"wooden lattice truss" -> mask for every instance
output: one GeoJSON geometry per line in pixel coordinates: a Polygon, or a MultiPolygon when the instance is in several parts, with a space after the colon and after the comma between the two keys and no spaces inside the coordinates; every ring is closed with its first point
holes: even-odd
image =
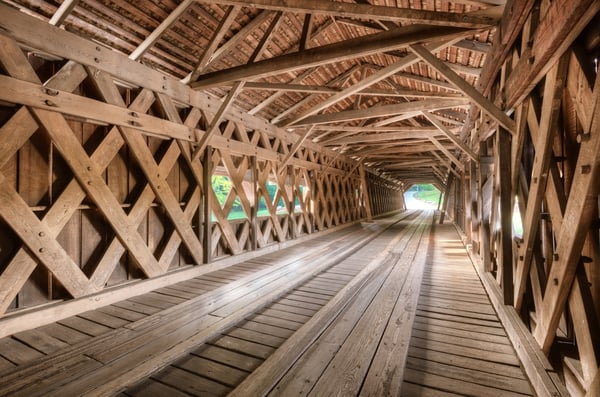
{"type": "Polygon", "coordinates": [[[600,274],[600,243],[598,235],[600,140],[600,80],[582,46],[573,42],[600,9],[598,2],[532,2],[522,2],[515,12],[516,18],[510,30],[505,30],[505,57],[499,81],[482,87],[495,101],[515,110],[516,129],[512,132],[500,127],[485,115],[472,120],[471,143],[483,160],[478,164],[473,162],[466,167],[470,177],[457,181],[457,192],[467,191],[462,204],[458,194],[454,210],[459,212],[464,205],[468,238],[482,259],[484,267],[500,286],[502,303],[514,306],[513,317],[520,325],[511,331],[528,341],[517,348],[536,389],[550,395],[562,384],[543,354],[535,352],[538,345],[545,354],[558,356],[569,391],[574,395],[593,396],[600,390],[599,360],[600,274]],[[523,227],[523,236],[513,237],[513,212],[516,205],[519,210],[523,227]],[[549,378],[538,375],[548,372],[549,378]]]}
{"type": "Polygon", "coordinates": [[[218,256],[233,255],[400,208],[400,201],[371,208],[367,206],[367,178],[383,186],[374,195],[400,191],[400,184],[365,171],[362,164],[283,130],[198,91],[115,52],[2,6],[2,24],[10,33],[0,35],[1,99],[5,109],[0,134],[0,216],[4,223],[4,242],[13,242],[14,252],[4,255],[0,267],[0,315],[12,308],[29,306],[60,298],[87,296],[127,280],[162,275],[177,267],[206,264],[218,256]],[[220,204],[210,182],[213,175],[225,175],[232,184],[224,202],[220,204]],[[28,47],[65,59],[56,71],[27,52],[28,47]],[[243,220],[228,220],[235,201],[239,202],[244,214],[243,220]],[[257,216],[258,202],[265,203],[268,216],[257,216]],[[267,184],[276,184],[275,197],[269,196],[267,184]]]}

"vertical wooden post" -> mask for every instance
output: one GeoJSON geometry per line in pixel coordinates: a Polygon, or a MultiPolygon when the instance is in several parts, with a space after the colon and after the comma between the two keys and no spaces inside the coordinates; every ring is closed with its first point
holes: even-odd
{"type": "Polygon", "coordinates": [[[289,208],[288,213],[290,225],[290,239],[296,239],[297,235],[297,230],[296,220],[294,212],[295,208],[295,197],[294,193],[295,181],[295,173],[293,165],[288,165],[289,184],[286,184],[286,190],[289,190],[289,194],[285,194],[290,198],[291,202],[289,202],[288,207],[289,208]]]}
{"type": "Polygon", "coordinates": [[[454,175],[453,173],[449,173],[449,174],[443,199],[443,203],[442,205],[440,217],[439,224],[443,224],[448,205],[451,189],[454,182],[454,175]]]}
{"type": "Polygon", "coordinates": [[[211,203],[211,198],[212,180],[211,176],[212,156],[212,146],[206,146],[203,159],[203,183],[204,181],[203,191],[204,203],[203,201],[204,235],[204,263],[207,264],[211,262],[212,250],[212,242],[211,240],[212,234],[211,203]]]}
{"type": "Polygon", "coordinates": [[[496,140],[498,160],[498,180],[500,220],[501,227],[500,234],[499,248],[500,258],[499,266],[502,273],[502,285],[504,305],[513,305],[514,299],[513,266],[512,243],[512,199],[511,194],[512,190],[511,183],[511,140],[510,133],[500,126],[496,134],[496,140]]]}
{"type": "Polygon", "coordinates": [[[365,205],[366,215],[367,221],[372,221],[372,212],[371,205],[368,188],[364,169],[364,165],[360,165],[359,170],[363,192],[363,197],[365,205]]]}
{"type": "Polygon", "coordinates": [[[470,196],[471,220],[470,224],[472,244],[474,252],[480,254],[479,237],[478,231],[479,227],[480,220],[478,206],[478,167],[476,161],[470,161],[470,196]]]}
{"type": "Polygon", "coordinates": [[[463,229],[465,232],[467,243],[472,243],[472,231],[471,227],[472,219],[472,211],[471,202],[472,192],[471,190],[472,186],[471,181],[473,176],[472,173],[472,162],[473,161],[469,160],[466,169],[469,173],[468,177],[465,172],[463,180],[463,187],[465,190],[463,197],[464,212],[463,229]]]}
{"type": "MultiPolygon", "coordinates": [[[[483,187],[485,183],[484,178],[487,174],[484,169],[488,165],[482,165],[480,160],[480,165],[478,169],[478,178],[477,195],[479,199],[478,202],[479,205],[478,210],[479,225],[478,229],[479,237],[479,254],[482,260],[483,271],[487,272],[491,272],[490,236],[489,235],[489,223],[485,220],[484,208],[485,204],[484,201],[486,198],[483,194],[483,187]]],[[[486,150],[482,144],[481,149],[483,154],[485,150],[486,150]]]]}
{"type": "Polygon", "coordinates": [[[258,207],[260,199],[259,193],[258,176],[258,167],[257,160],[256,156],[250,156],[251,190],[252,198],[252,202],[250,218],[251,240],[251,250],[253,251],[257,250],[258,246],[258,207]]]}
{"type": "Polygon", "coordinates": [[[310,173],[310,194],[309,203],[310,201],[309,210],[311,223],[310,226],[310,233],[314,233],[316,229],[315,223],[316,221],[317,204],[316,202],[317,196],[316,192],[317,186],[316,179],[317,181],[317,174],[315,170],[311,170],[310,173]]]}

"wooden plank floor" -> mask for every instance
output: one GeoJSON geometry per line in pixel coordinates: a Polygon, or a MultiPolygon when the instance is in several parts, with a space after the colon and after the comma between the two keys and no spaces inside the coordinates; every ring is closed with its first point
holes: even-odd
{"type": "Polygon", "coordinates": [[[435,225],[430,251],[424,272],[406,363],[402,392],[402,396],[515,396],[532,395],[531,387],[519,365],[516,355],[472,265],[460,238],[452,224],[435,225]]]}
{"type": "Polygon", "coordinates": [[[122,396],[305,395],[395,395],[418,396],[438,395],[507,396],[532,395],[515,355],[452,225],[435,226],[434,239],[429,243],[431,214],[403,214],[396,219],[347,229],[283,250],[29,331],[0,339],[0,395],[110,395],[120,392],[122,396]]]}

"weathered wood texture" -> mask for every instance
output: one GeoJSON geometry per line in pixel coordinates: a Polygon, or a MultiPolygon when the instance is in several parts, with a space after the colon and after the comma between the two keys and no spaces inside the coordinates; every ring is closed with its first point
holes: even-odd
{"type": "Polygon", "coordinates": [[[585,395],[593,390],[600,360],[598,315],[600,283],[596,269],[599,262],[600,242],[598,235],[600,121],[599,116],[600,81],[595,61],[587,54],[599,52],[598,44],[589,39],[595,34],[600,3],[593,1],[514,2],[510,9],[517,17],[514,21],[504,18],[502,37],[496,37],[491,53],[491,61],[501,66],[486,65],[480,87],[490,100],[500,106],[515,109],[515,131],[510,137],[487,119],[485,115],[473,120],[466,131],[473,145],[494,155],[492,179],[481,173],[472,174],[469,182],[457,181],[459,190],[471,191],[485,211],[472,213],[464,220],[469,242],[489,272],[487,279],[502,285],[504,293],[498,300],[515,305],[504,317],[520,324],[513,327],[511,337],[519,337],[523,342],[518,350],[531,357],[523,363],[538,394],[549,395],[555,387],[562,387],[556,371],[564,375],[567,389],[574,395],[585,395]],[[485,186],[492,180],[493,184],[489,201],[473,190],[475,185],[485,186]],[[556,368],[552,368],[547,358],[551,351],[558,358],[556,368]],[[524,225],[520,231],[510,219],[516,219],[524,225]],[[545,379],[536,375],[545,373],[550,377],[545,379]]]}
{"type": "Polygon", "coordinates": [[[117,53],[1,5],[0,23],[8,34],[0,36],[2,73],[1,182],[2,252],[0,267],[0,314],[45,303],[89,295],[131,280],[151,278],[191,265],[204,266],[206,261],[259,249],[365,218],[367,198],[380,200],[368,208],[372,216],[403,208],[399,184],[367,171],[364,180],[379,187],[368,195],[353,160],[267,123],[232,106],[220,105],[216,98],[195,92],[180,82],[117,53]],[[61,66],[51,61],[46,62],[18,46],[17,42],[70,61],[61,66]],[[204,160],[195,159],[195,150],[208,144],[212,149],[204,160]]]}

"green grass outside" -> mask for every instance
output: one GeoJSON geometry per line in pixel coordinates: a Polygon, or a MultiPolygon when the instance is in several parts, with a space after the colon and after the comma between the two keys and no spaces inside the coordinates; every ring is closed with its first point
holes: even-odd
{"type": "MultiPolygon", "coordinates": [[[[247,219],[247,217],[244,211],[242,210],[237,211],[233,210],[232,210],[227,217],[229,221],[230,220],[247,219]]],[[[260,209],[257,213],[257,217],[262,217],[269,216],[269,211],[266,209],[260,209]]],[[[277,214],[283,214],[288,212],[282,211],[278,211],[277,214]]],[[[212,219],[213,223],[216,219],[213,215],[212,219]]]]}
{"type": "Polygon", "coordinates": [[[440,192],[436,190],[427,190],[429,191],[424,191],[416,192],[414,196],[416,198],[419,200],[429,203],[435,204],[437,205],[439,201],[440,196],[440,192]]]}

